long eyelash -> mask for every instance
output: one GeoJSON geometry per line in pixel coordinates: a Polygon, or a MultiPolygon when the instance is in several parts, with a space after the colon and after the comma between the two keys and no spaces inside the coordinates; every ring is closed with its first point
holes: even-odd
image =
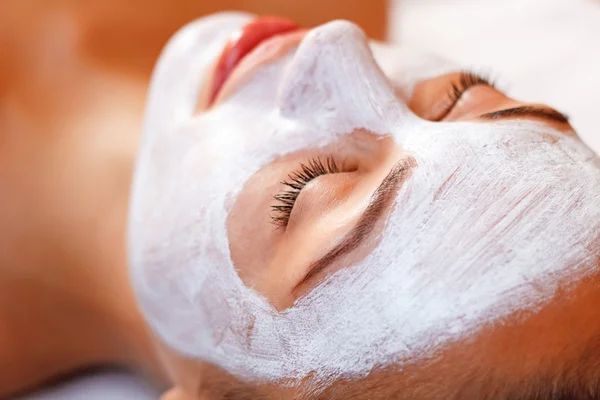
{"type": "Polygon", "coordinates": [[[286,188],[273,197],[277,204],[271,206],[271,222],[276,225],[283,227],[287,226],[295,203],[302,189],[312,180],[320,176],[328,174],[339,173],[340,171],[335,161],[332,157],[327,157],[325,161],[317,157],[309,160],[307,164],[301,163],[298,170],[288,175],[288,180],[280,182],[286,188]]]}
{"type": "Polygon", "coordinates": [[[446,116],[460,99],[466,91],[472,87],[479,85],[486,85],[496,89],[496,81],[486,74],[476,73],[469,70],[465,70],[460,72],[459,78],[458,82],[452,82],[451,87],[448,93],[448,100],[442,104],[442,116],[440,119],[446,116]]]}

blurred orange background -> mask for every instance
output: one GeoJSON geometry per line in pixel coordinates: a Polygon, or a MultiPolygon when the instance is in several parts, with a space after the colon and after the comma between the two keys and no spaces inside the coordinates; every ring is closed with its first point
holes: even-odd
{"type": "MultiPolygon", "coordinates": [[[[36,0],[3,0],[0,5],[0,118],[6,119],[7,108],[17,108],[26,113],[30,123],[46,118],[42,115],[55,111],[59,120],[63,120],[62,112],[73,113],[69,106],[62,110],[59,104],[66,103],[79,91],[88,92],[93,89],[89,74],[96,77],[108,72],[144,82],[149,78],[154,63],[161,49],[171,35],[184,24],[203,15],[224,10],[247,10],[258,14],[290,16],[303,25],[312,26],[337,18],[349,19],[361,25],[370,37],[382,39],[386,31],[386,0],[249,0],[192,1],[188,0],[106,0],[100,1],[36,0]]],[[[0,126],[6,128],[7,121],[1,121],[0,126]]]]}
{"type": "Polygon", "coordinates": [[[157,0],[0,0],[0,227],[0,265],[17,266],[20,271],[36,270],[38,265],[53,265],[48,271],[94,265],[111,266],[107,281],[127,271],[116,270],[115,259],[125,260],[124,236],[128,195],[134,159],[138,144],[149,78],[155,62],[168,38],[184,24],[208,13],[224,10],[243,9],[263,14],[291,16],[303,25],[310,26],[336,18],[350,19],[363,26],[372,37],[382,38],[385,31],[385,0],[223,0],[219,1],[157,0]]]}
{"type": "Polygon", "coordinates": [[[36,158],[43,157],[51,146],[50,142],[64,138],[90,140],[98,145],[110,145],[111,136],[122,141],[124,134],[128,136],[132,146],[136,146],[149,76],[161,49],[172,34],[186,23],[206,14],[226,10],[244,10],[264,15],[280,15],[292,17],[302,25],[312,26],[337,18],[349,19],[361,25],[370,37],[382,39],[386,31],[387,0],[223,0],[217,1],[195,0],[1,0],[0,5],[0,152],[1,184],[7,185],[7,180],[22,180],[27,171],[35,168],[36,158]]]}

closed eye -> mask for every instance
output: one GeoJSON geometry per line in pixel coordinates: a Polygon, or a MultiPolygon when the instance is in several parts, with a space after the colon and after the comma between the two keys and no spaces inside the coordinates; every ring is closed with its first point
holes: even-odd
{"type": "Polygon", "coordinates": [[[471,88],[480,85],[488,86],[495,89],[496,87],[494,82],[489,78],[476,73],[466,70],[460,72],[457,80],[452,80],[450,83],[450,87],[448,90],[447,99],[439,104],[440,111],[436,114],[440,115],[433,121],[442,121],[453,109],[466,92],[471,88]]]}
{"type": "Polygon", "coordinates": [[[497,89],[496,85],[490,78],[468,71],[461,71],[428,79],[418,83],[415,87],[409,106],[414,113],[420,117],[429,121],[440,122],[474,121],[485,122],[514,119],[531,119],[541,120],[566,133],[573,132],[572,128],[568,123],[568,117],[552,108],[539,104],[528,104],[512,99],[497,89]]]}
{"type": "Polygon", "coordinates": [[[285,188],[274,196],[275,203],[271,207],[271,219],[272,223],[285,228],[288,224],[296,201],[302,190],[308,183],[322,175],[339,173],[340,171],[333,157],[327,157],[325,161],[318,157],[310,159],[307,163],[301,163],[297,170],[289,174],[287,180],[280,182],[285,188]]]}

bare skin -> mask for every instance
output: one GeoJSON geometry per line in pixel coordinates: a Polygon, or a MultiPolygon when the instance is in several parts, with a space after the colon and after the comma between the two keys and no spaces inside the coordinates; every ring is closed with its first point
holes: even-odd
{"type": "Polygon", "coordinates": [[[41,37],[50,37],[60,54],[41,71],[35,62],[27,62],[26,55],[38,60],[43,58],[42,50],[33,48],[16,52],[7,40],[9,58],[3,59],[0,106],[0,187],[2,192],[0,218],[2,226],[0,252],[0,369],[0,398],[34,387],[57,377],[91,365],[119,364],[142,370],[154,370],[143,321],[137,310],[128,282],[123,235],[127,210],[127,199],[145,94],[145,81],[114,73],[100,72],[95,65],[84,62],[71,40],[78,27],[70,26],[65,20],[31,17],[37,29],[29,31],[29,43],[39,43],[41,37]],[[119,92],[121,101],[114,101],[111,91],[119,92]]]}
{"type": "MultiPolygon", "coordinates": [[[[0,210],[0,322],[0,399],[29,390],[56,378],[93,365],[117,365],[148,374],[174,387],[163,399],[221,399],[227,390],[254,391],[275,398],[302,398],[306,389],[299,383],[286,387],[275,384],[248,386],[208,363],[182,357],[153,337],[139,311],[129,283],[125,246],[125,231],[131,175],[136,152],[138,120],[128,115],[140,115],[146,86],[139,81],[122,85],[113,81],[127,104],[116,104],[95,96],[95,90],[66,92],[54,87],[62,117],[58,124],[39,118],[39,126],[27,126],[27,119],[14,112],[2,119],[0,190],[3,194],[0,210]],[[87,120],[81,111],[99,103],[98,114],[87,120]],[[111,121],[110,129],[101,124],[109,117],[111,121]]],[[[600,286],[595,275],[573,287],[562,288],[561,295],[537,313],[513,315],[501,324],[487,327],[476,335],[443,348],[436,358],[415,362],[410,373],[370,394],[372,399],[383,398],[402,392],[406,398],[442,398],[450,389],[466,398],[490,383],[472,378],[477,371],[486,368],[496,371],[495,379],[504,383],[544,374],[569,363],[578,363],[588,344],[600,333],[600,321],[596,306],[600,298],[600,286]],[[441,388],[439,393],[424,390],[433,384],[441,388]],[[465,354],[473,356],[465,362],[465,354]]],[[[257,272],[251,268],[252,261],[264,256],[262,252],[250,253],[251,244],[244,243],[243,238],[265,235],[264,225],[256,224],[246,233],[234,208],[229,223],[233,257],[244,281],[262,293],[278,308],[283,309],[316,285],[316,280],[294,290],[302,275],[298,270],[257,272]]],[[[524,105],[487,86],[472,88],[461,105],[445,117],[449,121],[481,121],[478,115],[524,105]]],[[[435,120],[435,100],[445,95],[447,86],[458,75],[452,74],[423,82],[417,87],[410,105],[414,112],[423,118],[435,120]]],[[[385,156],[397,153],[392,144],[383,142],[373,147],[372,157],[361,160],[366,166],[356,177],[364,186],[374,186],[397,158],[385,156]]],[[[322,398],[349,398],[349,394],[362,392],[374,382],[400,376],[397,370],[377,371],[362,381],[336,382],[322,398]]],[[[308,150],[268,166],[262,173],[280,175],[308,156],[321,154],[322,150],[308,150]]],[[[598,368],[594,364],[580,377],[597,383],[598,368]]],[[[237,207],[255,206],[256,199],[242,193],[237,207]]],[[[563,122],[548,119],[549,124],[569,134],[573,131],[563,122]]],[[[33,92],[29,97],[9,99],[7,109],[35,97],[33,92]]],[[[65,73],[64,79],[88,81],[85,71],[76,76],[65,73]]],[[[307,265],[302,255],[297,255],[295,265],[307,265]]],[[[98,88],[107,82],[99,79],[98,88]]]]}
{"type": "MultiPolygon", "coordinates": [[[[128,190],[134,153],[131,138],[117,140],[101,130],[90,130],[86,136],[73,128],[69,130],[50,129],[40,136],[33,129],[19,132],[3,130],[2,164],[0,179],[3,206],[0,215],[2,223],[0,261],[0,349],[3,375],[0,379],[0,397],[37,385],[56,376],[90,365],[113,363],[152,369],[151,355],[145,342],[144,325],[129,287],[125,255],[124,236],[128,190]]],[[[76,124],[65,115],[66,123],[76,124]]]]}
{"type": "MultiPolygon", "coordinates": [[[[202,363],[186,360],[160,344],[157,346],[137,308],[129,283],[125,257],[124,237],[129,185],[135,152],[130,140],[117,141],[102,135],[81,138],[78,134],[58,133],[51,139],[30,147],[31,140],[7,140],[2,157],[6,166],[1,182],[6,206],[2,208],[3,238],[0,314],[3,322],[1,335],[2,369],[10,372],[0,377],[0,393],[4,396],[34,387],[56,377],[93,365],[112,364],[150,373],[184,388],[187,393],[201,386],[200,376],[206,376],[213,370],[202,363]],[[104,141],[105,146],[95,146],[90,154],[88,142],[104,141]]],[[[597,285],[587,282],[585,298],[570,316],[570,325],[564,325],[565,313],[548,313],[544,322],[532,320],[520,328],[519,337],[532,335],[544,325],[554,326],[555,338],[544,336],[550,342],[548,346],[537,346],[540,357],[563,348],[565,341],[573,338],[573,332],[579,332],[578,339],[584,344],[600,327],[588,323],[600,319],[587,315],[600,295],[597,285]]],[[[271,273],[263,276],[247,275],[247,279],[283,308],[295,300],[279,294],[281,276],[271,273]]],[[[373,166],[373,185],[394,159],[381,156],[390,151],[385,146],[374,152],[382,162],[373,166]]],[[[521,105],[493,90],[492,108],[521,105]]],[[[287,162],[281,161],[276,167],[287,172],[290,163],[307,156],[298,154],[287,162]]],[[[509,335],[496,332],[495,336],[508,347],[513,346],[509,335]]],[[[415,96],[433,86],[433,81],[424,83],[415,96]]],[[[234,226],[231,240],[243,247],[241,236],[237,240],[234,226]]],[[[421,103],[413,103],[413,110],[420,112],[421,103]]],[[[558,301],[548,309],[565,307],[558,301]]],[[[290,285],[297,274],[289,273],[290,285]]],[[[480,88],[487,94],[493,89],[480,88]]],[[[498,355],[515,353],[498,351],[498,355]]],[[[295,294],[300,295],[311,286],[295,294]]],[[[442,83],[454,77],[447,76],[442,83]]],[[[366,175],[361,181],[369,182],[366,175]]]]}

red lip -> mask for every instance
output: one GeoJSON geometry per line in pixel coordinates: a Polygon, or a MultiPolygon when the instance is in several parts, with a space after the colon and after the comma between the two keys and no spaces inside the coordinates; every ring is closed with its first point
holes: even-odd
{"type": "Polygon", "coordinates": [[[276,17],[261,17],[248,24],[239,31],[234,33],[223,51],[218,61],[215,69],[211,91],[210,90],[209,104],[213,103],[220,90],[233,70],[243,58],[262,42],[274,36],[292,32],[300,29],[299,25],[288,19],[276,17]]]}

